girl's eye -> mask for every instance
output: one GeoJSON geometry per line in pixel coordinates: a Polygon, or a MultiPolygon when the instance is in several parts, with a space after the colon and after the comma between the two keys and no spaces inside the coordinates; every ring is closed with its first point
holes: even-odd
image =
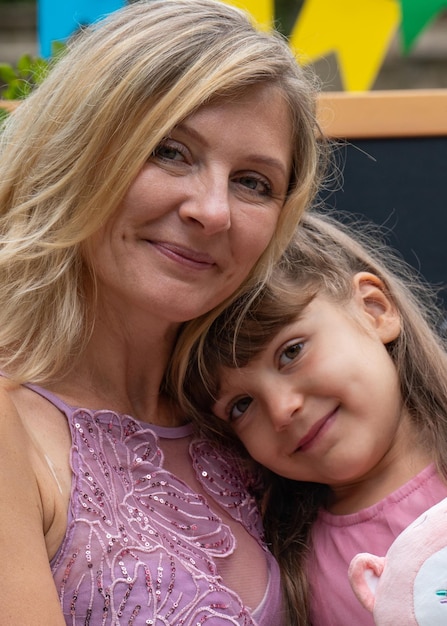
{"type": "Polygon", "coordinates": [[[229,421],[231,422],[236,420],[242,416],[248,408],[253,399],[247,396],[239,399],[230,407],[229,414],[229,421]]]}
{"type": "Polygon", "coordinates": [[[152,154],[153,158],[162,160],[167,161],[184,161],[185,157],[184,153],[181,147],[176,144],[172,144],[166,141],[160,143],[154,150],[152,154]]]}
{"type": "Polygon", "coordinates": [[[272,195],[272,189],[270,184],[267,180],[260,176],[251,175],[247,174],[248,175],[242,175],[234,179],[234,181],[251,191],[252,191],[259,195],[264,196],[268,196],[272,195]]]}
{"type": "Polygon", "coordinates": [[[299,357],[304,346],[304,342],[295,342],[297,343],[290,344],[282,351],[279,357],[279,364],[281,367],[285,366],[292,361],[299,357]]]}

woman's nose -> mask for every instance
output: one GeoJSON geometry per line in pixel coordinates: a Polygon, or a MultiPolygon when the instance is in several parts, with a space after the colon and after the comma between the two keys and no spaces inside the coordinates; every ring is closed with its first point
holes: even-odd
{"type": "Polygon", "coordinates": [[[223,231],[227,231],[231,226],[231,214],[229,198],[229,192],[227,179],[223,182],[211,181],[197,183],[189,198],[183,202],[180,208],[180,215],[182,219],[190,221],[191,220],[199,224],[207,235],[213,235],[223,231]]]}

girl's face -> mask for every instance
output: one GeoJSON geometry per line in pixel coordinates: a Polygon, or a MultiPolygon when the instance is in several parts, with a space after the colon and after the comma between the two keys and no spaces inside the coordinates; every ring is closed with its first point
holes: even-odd
{"type": "Polygon", "coordinates": [[[219,397],[212,410],[218,417],[228,421],[251,455],[258,461],[275,472],[292,479],[328,484],[336,491],[358,482],[392,463],[396,453],[401,454],[407,420],[402,404],[397,371],[384,345],[399,336],[400,318],[381,290],[372,281],[376,278],[369,274],[356,274],[356,293],[347,305],[340,305],[319,294],[304,310],[300,317],[280,331],[266,348],[248,365],[240,369],[224,368],[219,397]]]}
{"type": "Polygon", "coordinates": [[[108,309],[141,310],[150,322],[155,316],[168,322],[182,322],[207,312],[233,293],[244,280],[271,240],[287,193],[292,163],[292,128],[288,106],[277,88],[257,85],[238,98],[205,106],[178,125],[153,153],[132,184],[118,211],[89,242],[89,260],[98,279],[99,297],[105,299],[108,309]]]}

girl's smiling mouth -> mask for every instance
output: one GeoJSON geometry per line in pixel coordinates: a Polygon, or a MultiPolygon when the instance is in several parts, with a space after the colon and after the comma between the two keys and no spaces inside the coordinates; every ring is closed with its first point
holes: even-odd
{"type": "Polygon", "coordinates": [[[294,452],[304,452],[311,448],[316,442],[330,427],[334,421],[339,408],[339,405],[333,411],[319,420],[313,425],[302,439],[299,440],[298,445],[294,451],[294,452]]]}

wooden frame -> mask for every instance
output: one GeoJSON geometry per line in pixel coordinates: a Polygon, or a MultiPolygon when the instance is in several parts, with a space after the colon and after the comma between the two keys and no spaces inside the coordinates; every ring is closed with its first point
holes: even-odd
{"type": "Polygon", "coordinates": [[[1,100],[0,98],[0,109],[3,109],[7,111],[12,112],[17,107],[20,102],[21,101],[15,100],[1,100]]]}
{"type": "Polygon", "coordinates": [[[402,90],[355,92],[325,92],[320,95],[318,110],[318,115],[323,131],[331,138],[361,138],[443,136],[447,135],[447,89],[433,89],[431,90],[402,90]]]}
{"type": "Polygon", "coordinates": [[[320,96],[318,116],[323,130],[339,147],[334,151],[335,163],[341,172],[323,198],[327,205],[339,212],[360,216],[378,225],[386,241],[436,289],[442,305],[447,311],[447,250],[444,237],[447,231],[446,192],[444,181],[447,164],[447,89],[430,90],[401,90],[354,93],[325,92],[320,96]]]}

